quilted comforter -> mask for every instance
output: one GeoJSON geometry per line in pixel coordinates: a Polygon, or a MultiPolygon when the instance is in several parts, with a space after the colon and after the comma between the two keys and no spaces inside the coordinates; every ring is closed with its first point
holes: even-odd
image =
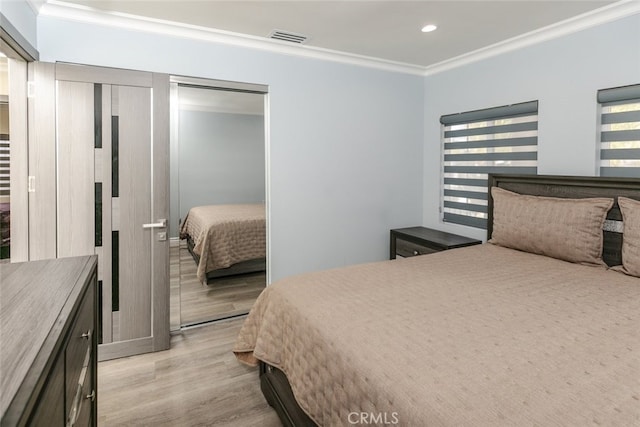
{"type": "Polygon", "coordinates": [[[259,359],[282,370],[287,375],[296,399],[304,411],[320,426],[343,426],[367,413],[367,421],[410,426],[623,426],[640,425],[640,280],[602,267],[589,267],[488,244],[410,258],[355,266],[286,278],[266,288],[245,321],[233,350],[239,360],[254,366],[259,359]]]}

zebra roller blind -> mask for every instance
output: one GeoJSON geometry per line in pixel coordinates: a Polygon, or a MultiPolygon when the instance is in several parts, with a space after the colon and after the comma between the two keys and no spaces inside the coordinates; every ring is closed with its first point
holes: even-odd
{"type": "Polygon", "coordinates": [[[8,99],[5,95],[0,95],[0,204],[9,204],[10,188],[10,152],[9,129],[9,120],[8,99]]]}
{"type": "Polygon", "coordinates": [[[10,141],[6,138],[4,134],[0,134],[0,204],[7,200],[10,195],[10,141]]]}
{"type": "Polygon", "coordinates": [[[601,105],[600,154],[600,176],[629,177],[640,177],[640,84],[628,86],[608,89],[598,91],[598,101],[601,105]]]}
{"type": "Polygon", "coordinates": [[[487,185],[489,173],[537,174],[537,151],[538,101],[523,103],[442,116],[440,120],[444,128],[443,137],[444,168],[443,195],[443,221],[487,229],[487,208],[488,204],[487,185]]]}

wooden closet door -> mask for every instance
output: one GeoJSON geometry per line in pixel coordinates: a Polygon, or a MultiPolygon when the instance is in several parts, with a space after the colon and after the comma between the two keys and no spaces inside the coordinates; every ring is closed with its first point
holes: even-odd
{"type": "Polygon", "coordinates": [[[100,311],[99,358],[101,360],[166,349],[169,345],[169,326],[168,243],[165,229],[142,227],[146,224],[157,223],[168,216],[169,76],[142,72],[56,63],[54,88],[55,108],[55,161],[42,171],[54,169],[53,211],[56,257],[98,254],[99,260],[98,270],[100,311]]]}
{"type": "Polygon", "coordinates": [[[29,218],[28,211],[28,158],[27,83],[27,63],[21,60],[8,58],[9,74],[9,122],[11,146],[10,197],[11,211],[12,215],[10,227],[11,245],[11,262],[23,262],[29,260],[29,218]]]}
{"type": "Polygon", "coordinates": [[[29,261],[57,258],[56,223],[56,160],[55,85],[55,64],[31,61],[28,65],[28,79],[32,87],[28,100],[28,217],[29,261]]]}

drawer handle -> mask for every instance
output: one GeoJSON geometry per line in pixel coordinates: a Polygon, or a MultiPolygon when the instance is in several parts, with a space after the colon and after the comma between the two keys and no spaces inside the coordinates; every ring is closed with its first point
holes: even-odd
{"type": "Polygon", "coordinates": [[[96,395],[95,390],[92,390],[91,394],[85,396],[86,399],[90,399],[92,402],[96,400],[95,399],[96,395]]]}
{"type": "Polygon", "coordinates": [[[92,334],[91,330],[86,331],[88,332],[82,334],[81,337],[82,338],[86,338],[84,339],[90,340],[92,335],[92,334]]]}

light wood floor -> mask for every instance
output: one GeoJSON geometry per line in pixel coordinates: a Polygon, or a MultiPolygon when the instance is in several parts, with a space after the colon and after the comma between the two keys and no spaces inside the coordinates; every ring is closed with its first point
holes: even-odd
{"type": "Polygon", "coordinates": [[[100,426],[150,425],[155,426],[202,426],[273,427],[281,425],[276,413],[266,402],[260,390],[257,368],[251,368],[237,362],[231,350],[238,332],[244,319],[240,318],[216,323],[212,325],[186,330],[172,337],[170,350],[108,361],[98,363],[98,420],[100,426]]]}
{"type": "Polygon", "coordinates": [[[200,283],[195,275],[197,267],[191,255],[184,244],[179,247],[171,248],[172,290],[172,297],[175,301],[176,290],[174,286],[179,286],[180,317],[178,321],[172,311],[172,326],[176,322],[183,325],[218,319],[247,313],[266,284],[266,276],[265,272],[246,274],[215,279],[213,283],[205,286],[200,283]],[[175,261],[179,256],[179,262],[175,261]]]}

